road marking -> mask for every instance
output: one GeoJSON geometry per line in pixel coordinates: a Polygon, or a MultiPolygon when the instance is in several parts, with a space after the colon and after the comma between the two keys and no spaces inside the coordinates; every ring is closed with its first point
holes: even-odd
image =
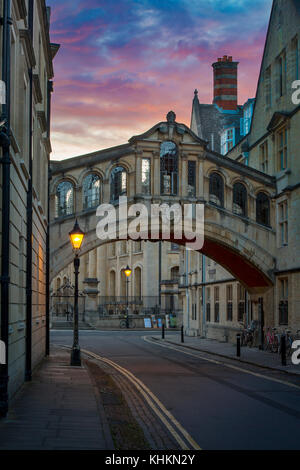
{"type": "Polygon", "coordinates": [[[228,368],[240,371],[247,374],[251,375],[271,381],[292,387],[300,390],[300,386],[289,382],[271,377],[258,373],[236,366],[202,356],[199,354],[195,354],[189,351],[182,349],[182,347],[176,347],[175,345],[165,344],[160,343],[153,339],[152,340],[148,337],[144,335],[143,340],[146,342],[162,347],[180,352],[187,355],[195,357],[199,359],[203,359],[203,360],[227,367],[228,368]]]}
{"type": "MultiPolygon", "coordinates": [[[[124,375],[138,390],[143,396],[148,404],[154,412],[161,420],[178,443],[182,450],[202,450],[200,446],[196,442],[169,411],[165,407],[146,385],[129,371],[111,360],[84,349],[80,349],[83,353],[107,364],[114,368],[124,375]],[[180,433],[187,440],[187,444],[179,434],[180,433]],[[166,419],[170,419],[170,422],[166,419]]],[[[67,345],[62,347],[70,349],[67,345]]]]}

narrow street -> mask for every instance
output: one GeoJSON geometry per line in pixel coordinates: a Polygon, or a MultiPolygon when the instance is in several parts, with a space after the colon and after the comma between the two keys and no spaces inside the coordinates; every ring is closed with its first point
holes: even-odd
{"type": "MultiPolygon", "coordinates": [[[[155,333],[136,331],[80,331],[81,349],[95,354],[95,358],[100,357],[99,365],[113,375],[122,368],[123,379],[119,383],[125,397],[129,379],[136,384],[140,380],[147,391],[147,396],[152,393],[156,401],[162,404],[170,415],[168,420],[171,425],[171,441],[176,429],[181,429],[182,436],[186,430],[188,443],[195,443],[189,448],[206,450],[221,449],[256,449],[299,449],[300,391],[299,378],[282,373],[243,365],[232,365],[232,361],[211,356],[204,353],[187,353],[178,347],[151,341],[155,333]]],[[[52,331],[51,338],[52,344],[72,346],[72,331],[52,331]]],[[[144,430],[146,437],[149,433],[151,445],[151,424],[148,420],[144,430]]],[[[142,407],[140,404],[136,412],[140,412],[142,407]]],[[[136,391],[138,397],[144,401],[140,394],[136,391]]],[[[137,399],[132,400],[136,406],[137,399]]],[[[164,424],[160,422],[163,429],[164,424]]]]}

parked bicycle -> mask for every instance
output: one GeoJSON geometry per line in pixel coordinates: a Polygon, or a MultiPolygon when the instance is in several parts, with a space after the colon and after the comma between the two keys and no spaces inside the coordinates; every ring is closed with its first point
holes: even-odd
{"type": "Polygon", "coordinates": [[[277,353],[279,349],[280,341],[280,334],[277,333],[277,329],[275,328],[269,329],[271,328],[267,327],[265,337],[265,351],[269,351],[275,353],[277,353]]]}
{"type": "Polygon", "coordinates": [[[254,344],[255,336],[255,332],[257,329],[257,321],[253,320],[250,325],[246,326],[244,324],[240,323],[243,329],[242,328],[241,335],[241,346],[245,346],[252,347],[254,344]]]}
{"type": "MultiPolygon", "coordinates": [[[[128,320],[128,328],[135,328],[136,326],[136,324],[134,320],[130,318],[128,320]]],[[[127,322],[126,317],[125,319],[121,319],[120,324],[120,328],[123,329],[127,328],[127,322]]]]}

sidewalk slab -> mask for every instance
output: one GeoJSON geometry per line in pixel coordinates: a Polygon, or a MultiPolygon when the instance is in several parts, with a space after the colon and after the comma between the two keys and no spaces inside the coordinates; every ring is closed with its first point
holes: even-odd
{"type": "Polygon", "coordinates": [[[241,347],[241,356],[239,359],[236,354],[236,345],[230,343],[220,342],[216,340],[207,339],[199,337],[194,337],[184,336],[184,343],[181,343],[181,336],[171,335],[165,334],[165,340],[161,340],[161,336],[153,336],[154,339],[168,342],[175,345],[194,349],[199,351],[242,362],[261,367],[300,376],[300,365],[293,365],[290,358],[287,358],[287,366],[281,366],[281,356],[277,353],[273,353],[265,351],[262,351],[257,348],[241,347]]]}
{"type": "Polygon", "coordinates": [[[69,366],[70,358],[70,352],[54,347],[50,357],[46,359],[35,373],[31,382],[24,385],[11,405],[7,418],[0,420],[0,450],[78,450],[113,450],[113,444],[100,399],[95,392],[94,387],[86,367],[73,367],[69,366]]]}

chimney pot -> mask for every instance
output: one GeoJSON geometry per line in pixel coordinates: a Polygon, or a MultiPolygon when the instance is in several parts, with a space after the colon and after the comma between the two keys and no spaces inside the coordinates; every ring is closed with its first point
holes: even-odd
{"type": "Polygon", "coordinates": [[[233,57],[225,55],[221,58],[218,58],[218,61],[213,64],[214,74],[214,96],[213,103],[217,105],[224,110],[228,110],[232,111],[237,110],[237,84],[238,66],[238,62],[233,62],[233,57]]]}

